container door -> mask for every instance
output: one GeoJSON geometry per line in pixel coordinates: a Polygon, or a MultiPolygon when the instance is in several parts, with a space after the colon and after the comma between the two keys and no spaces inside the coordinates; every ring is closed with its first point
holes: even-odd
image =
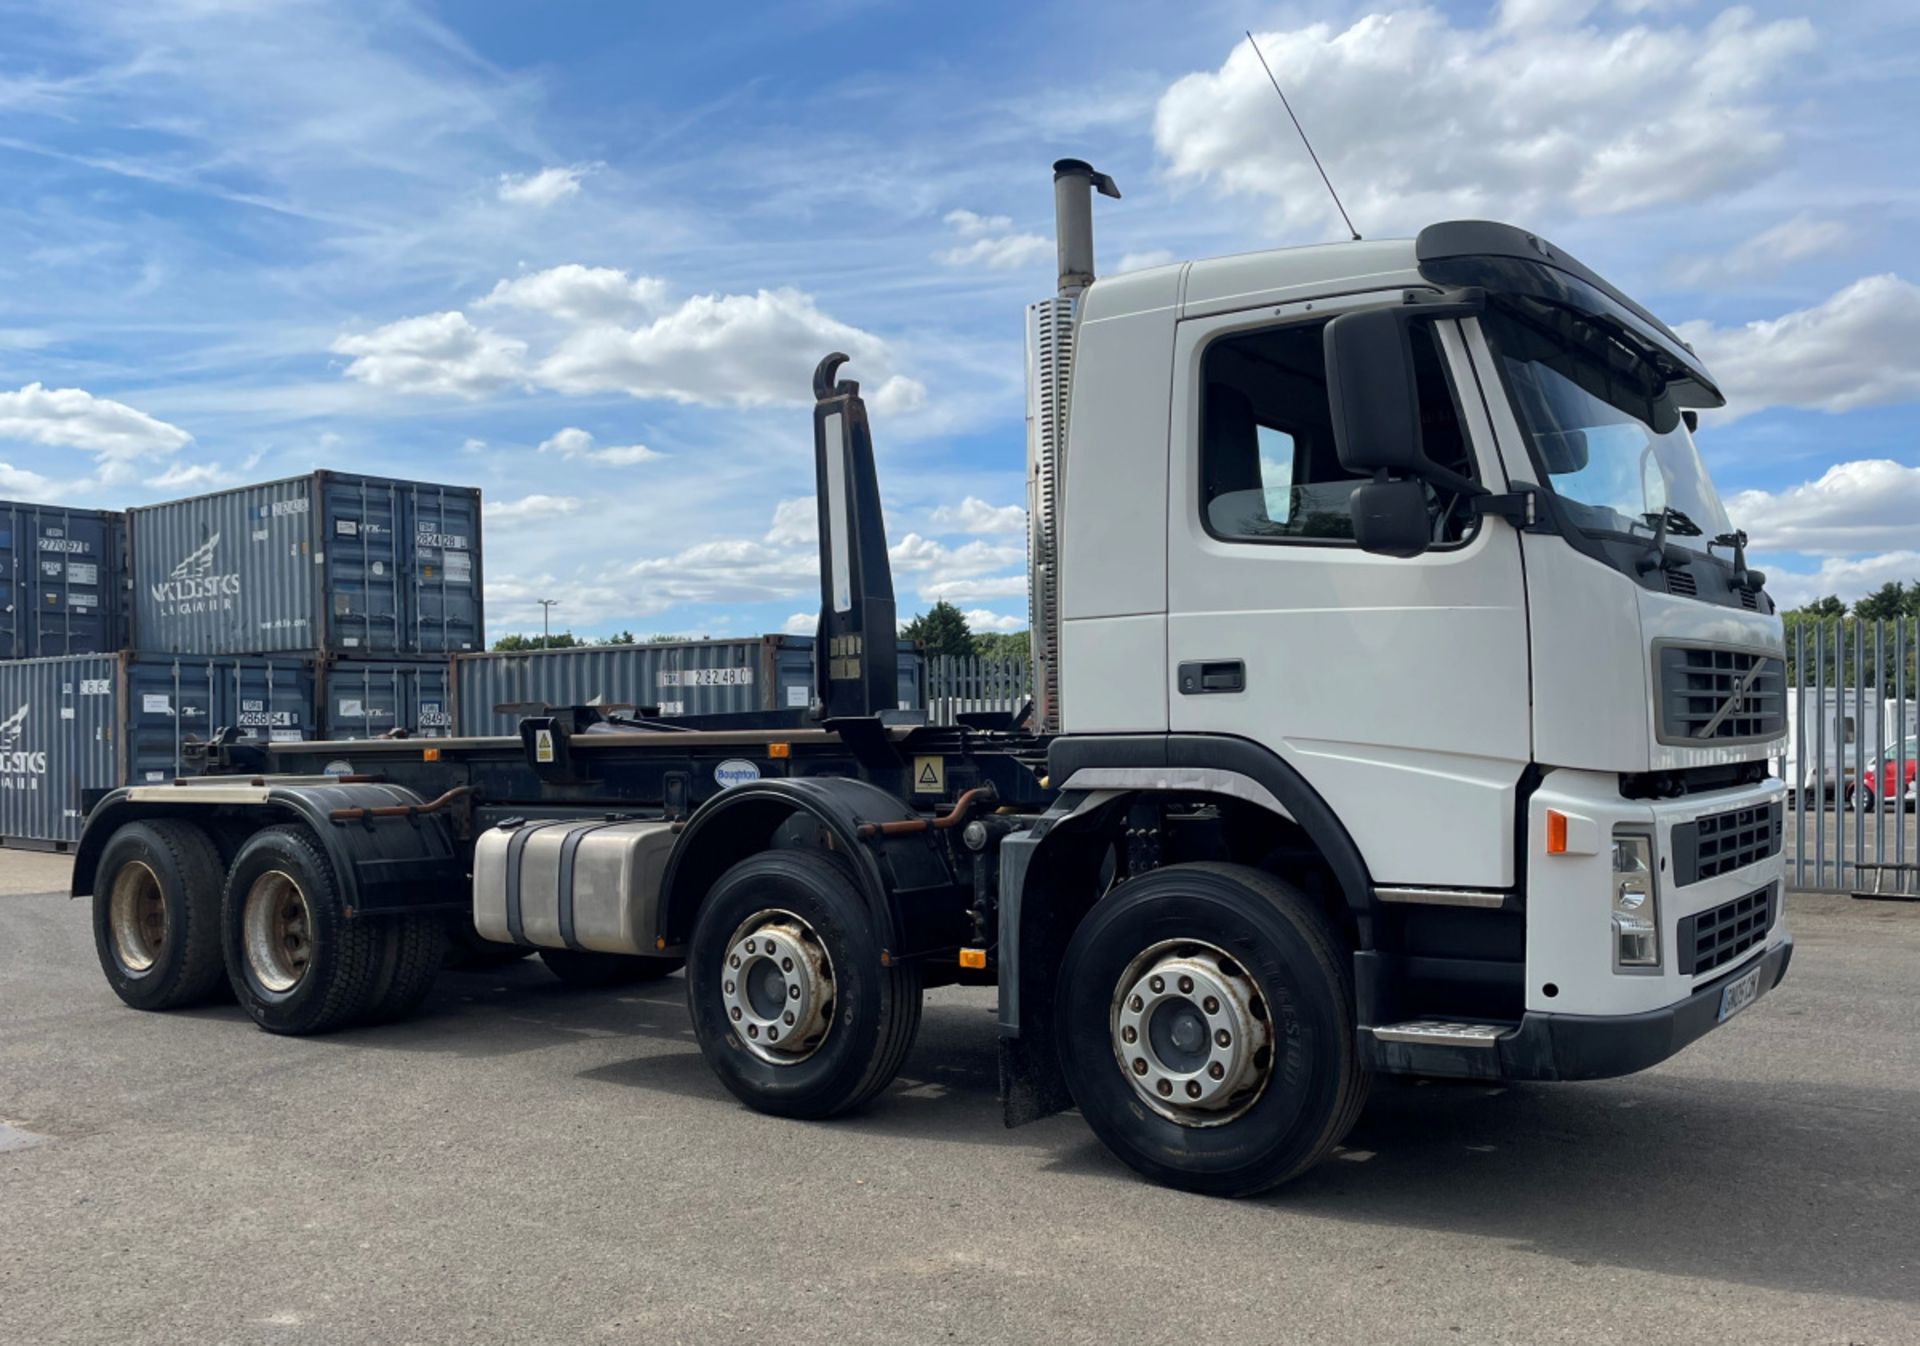
{"type": "Polygon", "coordinates": [[[310,664],[298,659],[253,659],[230,661],[219,681],[220,694],[215,727],[237,726],[243,739],[256,743],[295,742],[314,738],[314,681],[310,664]]]}
{"type": "Polygon", "coordinates": [[[403,594],[408,583],[401,564],[401,486],[377,479],[328,473],[321,476],[321,494],[325,503],[322,545],[326,546],[326,649],[358,656],[391,655],[401,649],[403,594]]]}
{"type": "Polygon", "coordinates": [[[18,560],[22,553],[19,540],[25,519],[23,511],[16,506],[0,503],[0,659],[18,659],[26,656],[25,609],[23,602],[23,584],[26,577],[18,560]]]}
{"type": "MultiPolygon", "coordinates": [[[[1410,560],[1365,553],[1353,543],[1348,497],[1362,481],[1341,469],[1333,446],[1324,354],[1326,313],[1348,305],[1335,301],[1183,322],[1177,341],[1168,538],[1168,698],[1171,730],[1254,739],[1295,768],[1354,836],[1376,882],[1498,887],[1513,883],[1515,790],[1530,755],[1530,693],[1524,583],[1517,535],[1503,520],[1477,520],[1460,497],[1437,492],[1430,503],[1434,547],[1410,560]]],[[[1500,491],[1506,484],[1455,322],[1415,326],[1416,364],[1427,453],[1500,491]]]]}
{"type": "Polygon", "coordinates": [[[427,655],[469,652],[484,649],[482,614],[482,576],[480,572],[480,502],[478,493],[468,488],[419,485],[405,487],[410,520],[411,578],[408,594],[407,628],[402,647],[404,653],[427,655]]]}

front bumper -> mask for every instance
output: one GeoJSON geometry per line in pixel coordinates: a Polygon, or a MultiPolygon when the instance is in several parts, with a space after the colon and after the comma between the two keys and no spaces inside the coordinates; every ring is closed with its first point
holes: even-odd
{"type": "Polygon", "coordinates": [[[1759,994],[1762,998],[1783,980],[1794,952],[1792,936],[1783,934],[1756,959],[1750,958],[1673,1005],[1654,1010],[1620,1016],[1596,1016],[1527,1012],[1516,1031],[1502,1036],[1497,1047],[1502,1078],[1521,1080],[1576,1080],[1615,1077],[1642,1070],[1670,1057],[1717,1027],[1721,993],[1726,985],[1760,964],[1759,994]]]}

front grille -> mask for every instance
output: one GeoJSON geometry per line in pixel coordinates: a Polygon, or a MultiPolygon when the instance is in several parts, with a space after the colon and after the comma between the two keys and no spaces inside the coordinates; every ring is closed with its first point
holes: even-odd
{"type": "Polygon", "coordinates": [[[1712,909],[1680,920],[1677,931],[1679,972],[1684,975],[1701,975],[1727,965],[1761,942],[1772,924],[1775,887],[1770,886],[1712,909]]]}
{"type": "Polygon", "coordinates": [[[1783,828],[1783,805],[1776,801],[1710,815],[1673,827],[1671,845],[1676,886],[1683,887],[1702,880],[1714,878],[1780,853],[1783,828]]]}
{"type": "Polygon", "coordinates": [[[1656,648],[1656,683],[1659,699],[1659,740],[1669,743],[1731,743],[1775,738],[1785,733],[1785,668],[1783,659],[1747,651],[1668,644],[1656,648]]]}

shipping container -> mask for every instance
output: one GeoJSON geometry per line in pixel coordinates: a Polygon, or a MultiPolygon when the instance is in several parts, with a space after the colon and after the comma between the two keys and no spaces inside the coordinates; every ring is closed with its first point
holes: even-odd
{"type": "Polygon", "coordinates": [[[63,847],[78,839],[86,801],[97,793],[123,784],[165,782],[183,773],[188,741],[204,740],[221,727],[235,726],[244,740],[262,742],[314,737],[312,664],[298,657],[213,657],[135,656],[122,653],[0,663],[0,844],[63,847]]]}
{"type": "MultiPolygon", "coordinates": [[[[454,660],[455,729],[461,737],[517,733],[518,717],[495,708],[515,704],[581,705],[595,703],[658,707],[662,717],[697,716],[807,708],[813,699],[813,636],[770,635],[756,638],[588,647],[547,651],[461,655],[454,660]]],[[[900,642],[901,709],[924,707],[924,658],[912,642],[900,642]]]]}
{"type": "Polygon", "coordinates": [[[38,658],[88,653],[112,653],[126,646],[126,525],[123,513],[27,503],[0,502],[0,659],[38,658]]]}
{"type": "Polygon", "coordinates": [[[334,661],[322,671],[319,722],[319,736],[330,739],[381,738],[398,728],[411,737],[447,738],[452,732],[451,668],[448,659],[433,661],[334,661]]]}
{"type": "Polygon", "coordinates": [[[196,654],[310,653],[330,657],[392,658],[445,655],[484,648],[481,500],[478,490],[323,471],[314,474],[130,510],[134,647],[144,652],[196,654]]]}

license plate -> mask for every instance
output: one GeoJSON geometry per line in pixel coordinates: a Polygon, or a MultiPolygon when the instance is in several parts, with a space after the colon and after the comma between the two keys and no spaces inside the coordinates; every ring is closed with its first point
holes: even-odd
{"type": "Polygon", "coordinates": [[[1724,1022],[1754,1003],[1759,997],[1762,966],[1756,966],[1727,985],[1722,992],[1718,1016],[1718,1022],[1724,1022]]]}

